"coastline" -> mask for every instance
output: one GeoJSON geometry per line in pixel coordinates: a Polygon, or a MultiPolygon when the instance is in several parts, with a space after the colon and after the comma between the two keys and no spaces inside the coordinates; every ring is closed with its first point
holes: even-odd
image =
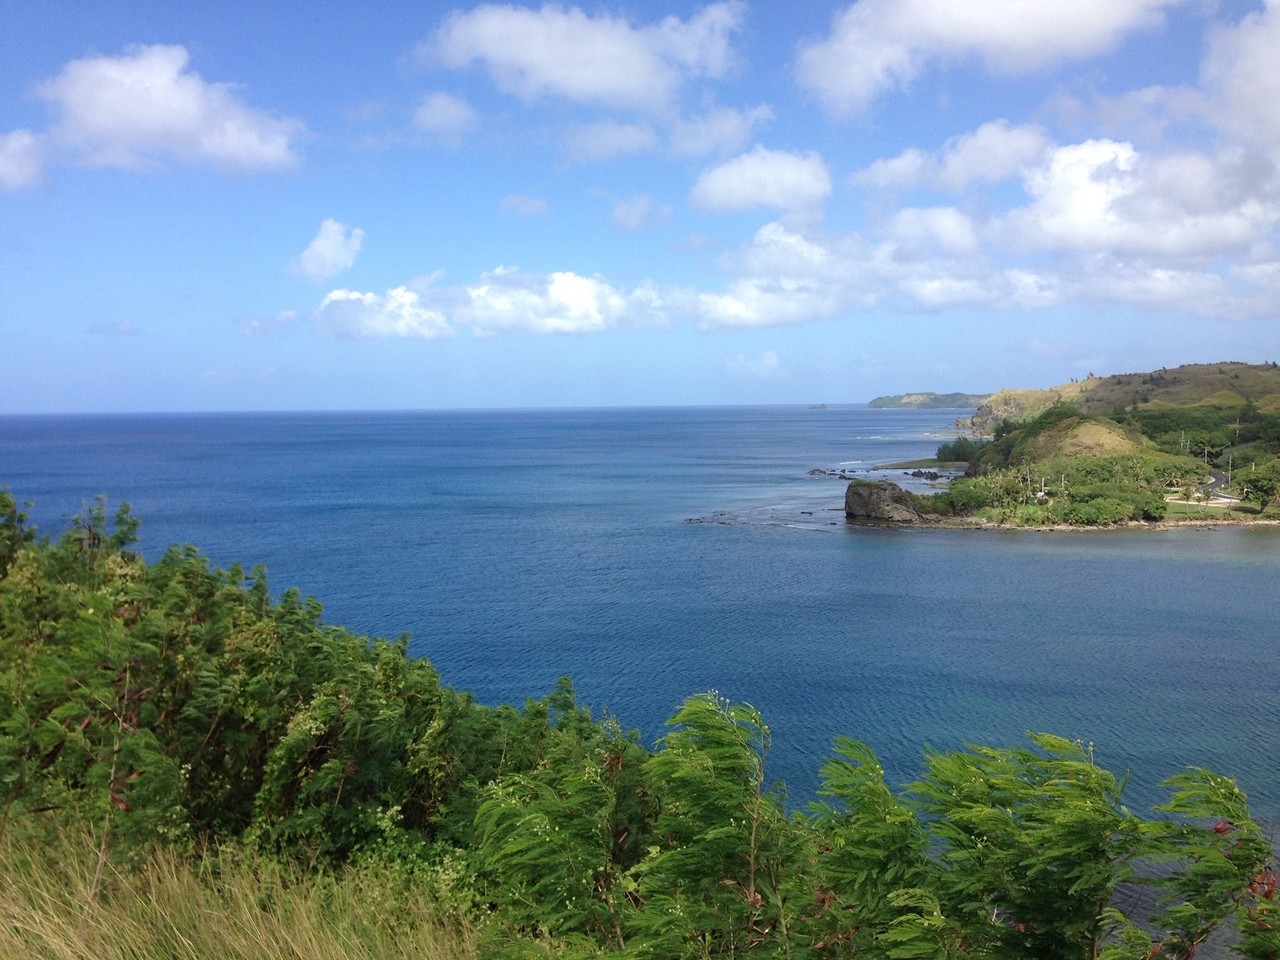
{"type": "Polygon", "coordinates": [[[1237,518],[1195,518],[1149,521],[1129,521],[1117,524],[1082,525],[1060,524],[1024,525],[996,522],[974,518],[949,517],[936,519],[924,518],[921,522],[905,523],[869,523],[849,522],[850,526],[896,527],[925,529],[929,528],[1000,531],[1081,533],[1135,531],[1161,532],[1184,529],[1249,528],[1280,528],[1280,517],[1252,520],[1237,518]]]}
{"type": "MultiPolygon", "coordinates": [[[[987,520],[976,517],[941,517],[920,513],[918,519],[908,521],[845,518],[848,525],[893,528],[929,528],[1004,531],[1083,532],[1144,530],[1154,532],[1185,529],[1200,529],[1256,527],[1267,528],[1280,527],[1280,517],[1248,517],[1236,515],[1212,515],[1168,517],[1158,520],[1131,520],[1119,523],[1086,525],[1061,523],[1023,524],[987,520]]],[[[930,471],[928,485],[934,492],[946,488],[956,464],[925,460],[879,464],[863,471],[864,477],[839,475],[842,480],[856,481],[865,478],[887,483],[903,491],[916,493],[909,478],[920,479],[925,470],[930,471]]],[[[1232,498],[1215,498],[1209,509],[1229,509],[1230,505],[1240,502],[1232,498]]],[[[1202,506],[1185,500],[1165,498],[1185,506],[1202,506]]],[[[832,508],[844,512],[843,507],[832,508]]]]}

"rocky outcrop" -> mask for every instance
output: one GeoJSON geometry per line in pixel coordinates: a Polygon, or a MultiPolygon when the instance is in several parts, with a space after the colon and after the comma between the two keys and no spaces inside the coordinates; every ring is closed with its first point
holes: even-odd
{"type": "Polygon", "coordinates": [[[847,486],[845,498],[845,516],[851,522],[874,524],[912,524],[925,522],[910,494],[891,482],[879,481],[854,480],[847,486]]]}

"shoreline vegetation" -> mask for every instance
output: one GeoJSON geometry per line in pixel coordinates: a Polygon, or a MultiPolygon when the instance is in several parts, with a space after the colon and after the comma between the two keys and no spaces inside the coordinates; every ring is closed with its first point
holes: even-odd
{"type": "MultiPolygon", "coordinates": [[[[1005,530],[1055,532],[1074,532],[1131,530],[1164,531],[1201,527],[1280,527],[1280,510],[1270,510],[1264,515],[1237,499],[1225,498],[1217,501],[1168,497],[1166,501],[1171,512],[1158,519],[1127,519],[1105,524],[1040,523],[1029,524],[976,516],[943,516],[923,514],[912,524],[943,529],[972,530],[1005,530]]],[[[892,470],[915,471],[953,471],[965,465],[931,459],[923,459],[874,466],[869,472],[882,474],[892,470]]],[[[872,481],[854,477],[850,482],[860,484],[887,482],[908,495],[921,498],[929,495],[911,494],[892,481],[872,481]]],[[[945,488],[945,482],[938,480],[940,487],[945,488]]]]}
{"type": "Polygon", "coordinates": [[[1100,378],[1093,375],[1046,391],[1001,391],[990,396],[971,417],[957,421],[957,438],[939,446],[935,460],[895,464],[876,470],[903,469],[941,481],[951,474],[943,489],[931,494],[913,494],[898,487],[870,490],[871,481],[854,478],[846,490],[846,517],[857,523],[905,523],[954,527],[1057,530],[1272,524],[1280,517],[1280,368],[1274,363],[1254,365],[1230,362],[1100,378]]]}
{"type": "Polygon", "coordinates": [[[151,564],[132,550],[139,522],[124,505],[110,519],[101,497],[54,540],[31,528],[13,496],[0,487],[0,955],[62,959],[203,960],[450,958],[938,958],[1190,960],[1210,938],[1230,929],[1243,955],[1261,960],[1280,953],[1280,904],[1270,840],[1234,779],[1200,767],[1168,772],[1164,803],[1142,816],[1123,802],[1124,779],[1095,764],[1093,746],[1038,732],[1017,746],[924,752],[921,774],[905,786],[890,785],[870,745],[838,735],[821,770],[817,801],[798,811],[770,772],[771,730],[757,709],[708,692],[686,698],[654,745],[579,703],[567,677],[550,694],[515,705],[486,706],[448,685],[427,659],[409,657],[407,641],[360,636],[323,621],[321,604],[292,588],[273,601],[264,569],[216,568],[193,547],[175,547],[151,564]]]}

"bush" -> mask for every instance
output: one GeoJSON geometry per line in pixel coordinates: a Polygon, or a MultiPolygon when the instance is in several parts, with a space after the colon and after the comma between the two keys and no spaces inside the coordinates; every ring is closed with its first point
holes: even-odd
{"type": "Polygon", "coordinates": [[[990,445],[991,441],[983,439],[974,439],[963,437],[958,437],[953,441],[943,443],[937,448],[936,459],[943,462],[961,462],[970,463],[978,459],[982,452],[990,445]]]}

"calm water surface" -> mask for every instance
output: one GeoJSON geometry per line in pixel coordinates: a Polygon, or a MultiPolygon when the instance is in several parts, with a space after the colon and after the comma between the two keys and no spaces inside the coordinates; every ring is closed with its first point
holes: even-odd
{"type": "Polygon", "coordinates": [[[1127,797],[1141,807],[1160,799],[1154,783],[1194,763],[1236,774],[1264,816],[1280,815],[1280,762],[1275,748],[1280,679],[1276,624],[1280,618],[1280,530],[1223,530],[1070,534],[881,530],[846,526],[840,511],[844,482],[810,470],[855,470],[932,454],[958,412],[795,408],[0,418],[0,477],[50,532],[97,491],[131,503],[142,520],[142,549],[153,559],[172,543],[195,542],[217,565],[266,563],[275,591],[294,584],[323,601],[327,619],[370,635],[410,634],[413,653],[431,658],[448,682],[492,703],[543,695],[563,673],[572,676],[582,699],[653,739],[683,697],[709,688],[760,707],[775,732],[771,767],[798,802],[810,798],[832,737],[844,733],[870,742],[899,782],[919,772],[921,745],[1012,744],[1033,729],[1096,743],[1102,763],[1134,773],[1127,797]]]}

